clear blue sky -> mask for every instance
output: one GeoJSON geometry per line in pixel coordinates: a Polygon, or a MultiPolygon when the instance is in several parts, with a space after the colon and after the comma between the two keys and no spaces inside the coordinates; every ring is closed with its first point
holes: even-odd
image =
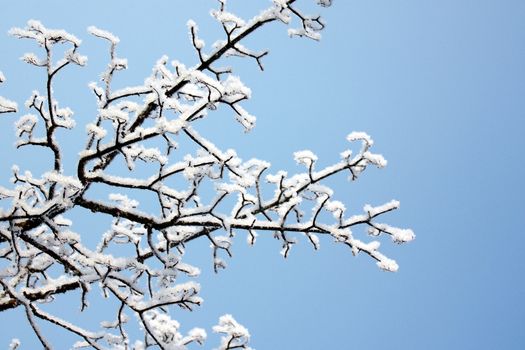
{"type": "MultiPolygon", "coordinates": [[[[279,242],[263,235],[254,247],[247,247],[243,239],[237,240],[228,269],[216,275],[211,272],[207,242],[195,244],[189,259],[205,262],[200,280],[205,303],[196,313],[179,315],[186,330],[194,326],[211,327],[221,314],[232,313],[253,335],[252,346],[260,349],[525,349],[525,185],[525,2],[518,0],[335,0],[332,8],[322,11],[327,24],[321,43],[287,38],[285,26],[276,24],[264,29],[248,42],[254,47],[272,51],[264,60],[266,71],[261,73],[254,64],[235,59],[230,63],[253,92],[253,99],[244,106],[258,118],[257,127],[247,136],[232,119],[211,120],[198,131],[209,136],[221,126],[227,129],[211,138],[221,147],[235,147],[244,158],[255,157],[273,162],[273,169],[301,170],[294,165],[292,152],[307,148],[317,153],[322,164],[331,164],[346,147],[345,135],[354,130],[367,132],[376,140],[375,149],[390,161],[386,170],[371,169],[354,184],[341,177],[331,183],[339,200],[356,209],[367,203],[380,204],[394,198],[401,201],[401,209],[388,217],[388,223],[415,229],[417,240],[401,247],[384,240],[384,251],[401,265],[397,274],[381,272],[367,256],[353,257],[349,251],[324,240],[318,253],[302,241],[285,261],[279,254],[279,242]]],[[[6,36],[12,26],[24,26],[29,18],[39,19],[48,27],[66,29],[84,40],[81,52],[90,58],[87,68],[69,67],[56,91],[61,103],[73,107],[80,128],[94,117],[94,103],[86,84],[97,79],[105,64],[105,45],[87,35],[86,28],[93,24],[120,36],[119,56],[128,58],[130,69],[118,78],[117,85],[141,83],[162,53],[191,65],[196,61],[187,39],[186,22],[190,17],[197,21],[208,44],[219,37],[207,14],[216,1],[40,1],[3,3],[0,25],[0,67],[9,82],[0,86],[0,95],[23,102],[41,81],[34,70],[17,59],[35,46],[6,36]]],[[[14,116],[1,116],[0,179],[5,186],[11,164],[16,161],[22,168],[43,166],[26,151],[12,154],[14,116]]],[[[5,348],[13,336],[23,340],[23,349],[35,349],[36,339],[18,322],[24,318],[14,311],[0,315],[0,348],[5,348]]],[[[257,14],[268,1],[231,1],[232,8],[248,17],[257,14]]],[[[61,138],[63,145],[79,151],[84,141],[75,134],[61,138]]],[[[52,341],[60,349],[68,347],[59,332],[52,341]]],[[[78,315],[76,302],[61,305],[78,315]]],[[[210,340],[204,348],[212,348],[217,344],[210,340]]]]}

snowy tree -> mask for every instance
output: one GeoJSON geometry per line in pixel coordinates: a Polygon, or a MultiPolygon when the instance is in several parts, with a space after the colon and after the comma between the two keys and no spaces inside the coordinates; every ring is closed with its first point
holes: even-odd
{"type": "MultiPolygon", "coordinates": [[[[197,131],[195,124],[205,122],[217,108],[227,108],[247,133],[254,127],[256,119],[241,104],[251,96],[251,91],[232,70],[220,66],[230,55],[253,59],[262,71],[266,51],[258,52],[243,45],[244,39],[267,24],[278,22],[293,26],[287,34],[319,40],[324,23],[321,17],[304,14],[294,0],[273,0],[271,6],[250,20],[245,20],[228,11],[225,0],[219,0],[219,7],[210,13],[218,22],[223,37],[207,48],[194,21],[188,21],[189,36],[199,62],[193,68],[161,56],[142,85],[116,90],[112,88],[113,76],[127,68],[127,60],[118,56],[119,37],[93,26],[87,31],[109,45],[109,62],[98,83],[89,84],[99,113],[85,128],[87,140],[77,159],[76,172],[68,173],[57,134],[58,129],[71,130],[76,127],[74,112],[54,99],[54,81],[68,65],[84,66],[87,61],[77,37],[63,30],[49,29],[37,20],[30,20],[25,28],[13,28],[9,33],[16,38],[33,40],[39,47],[38,53],[26,53],[23,61],[46,71],[45,93],[34,91],[22,108],[6,97],[0,97],[0,114],[21,115],[16,122],[17,148],[32,147],[47,149],[53,158],[49,171],[36,175],[16,165],[12,167],[12,184],[0,188],[0,311],[21,308],[44,349],[54,348],[39,326],[47,322],[79,336],[74,348],[119,349],[185,349],[191,343],[203,344],[207,336],[204,329],[196,328],[183,335],[174,317],[176,309],[192,310],[201,304],[200,285],[195,281],[201,270],[183,261],[184,254],[193,240],[206,240],[210,242],[213,268],[217,271],[226,267],[225,257],[231,256],[234,235],[245,235],[249,244],[255,244],[258,233],[271,235],[281,242],[281,254],[286,258],[299,238],[309,241],[314,249],[319,249],[321,236],[347,246],[354,255],[361,253],[370,256],[384,271],[397,271],[398,264],[380,252],[376,236],[389,235],[395,244],[414,240],[413,231],[378,222],[382,215],[400,207],[396,200],[377,206],[366,205],[361,213],[349,214],[342,202],[333,199],[333,190],[325,184],[325,179],[345,173],[351,181],[356,180],[368,166],[384,167],[387,161],[379,154],[372,152],[373,139],[362,131],[348,134],[349,149],[341,152],[339,162],[326,167],[317,167],[317,155],[308,149],[294,153],[295,161],[305,169],[302,173],[291,175],[284,171],[272,171],[268,162],[256,159],[242,160],[234,149],[223,150],[197,131]],[[101,292],[115,308],[114,319],[100,321],[100,329],[89,330],[46,310],[60,294],[77,293],[81,310],[89,309],[88,296],[95,291],[101,292]],[[112,223],[94,248],[82,242],[82,233],[73,231],[74,208],[84,208],[83,215],[111,216],[112,223]],[[113,190],[105,199],[97,198],[92,189],[100,183],[113,190]],[[133,196],[139,190],[155,199],[142,206],[133,196]],[[363,226],[373,239],[358,239],[352,231],[363,226]],[[135,319],[143,333],[139,336],[127,329],[135,319]],[[180,151],[181,144],[192,150],[188,153],[180,151]],[[149,176],[138,170],[148,168],[149,176]]],[[[250,333],[230,315],[223,315],[213,330],[223,336],[218,349],[249,349],[250,333]]],[[[329,7],[331,0],[317,0],[318,6],[329,7]]],[[[19,348],[20,342],[14,338],[10,348],[19,348]]],[[[0,83],[10,82],[0,73],[0,83]]]]}

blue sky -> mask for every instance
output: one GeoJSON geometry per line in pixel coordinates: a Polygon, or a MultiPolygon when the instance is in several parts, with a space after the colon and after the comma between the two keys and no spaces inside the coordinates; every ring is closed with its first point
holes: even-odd
{"type": "MultiPolygon", "coordinates": [[[[187,258],[201,263],[203,307],[191,314],[179,314],[184,327],[202,326],[210,329],[221,314],[231,313],[252,332],[255,349],[523,349],[525,345],[525,261],[523,251],[525,244],[524,163],[525,137],[525,2],[516,0],[448,0],[438,1],[413,0],[335,1],[333,7],[319,11],[306,0],[307,8],[321,12],[327,23],[321,42],[287,38],[284,25],[272,24],[247,41],[252,48],[269,49],[262,74],[252,62],[233,59],[228,63],[253,91],[253,98],[244,106],[258,118],[255,130],[245,135],[240,126],[223,114],[219,121],[210,117],[198,130],[223,148],[234,147],[243,158],[255,157],[271,161],[273,170],[301,171],[294,163],[292,152],[307,148],[318,154],[321,165],[333,163],[347,146],[345,138],[350,131],[367,131],[376,141],[374,148],[390,162],[386,169],[369,169],[355,184],[342,177],[330,181],[338,199],[357,211],[366,203],[381,204],[394,198],[401,201],[401,208],[388,216],[387,223],[415,229],[417,240],[401,247],[385,240],[382,249],[401,265],[397,274],[381,272],[367,256],[353,257],[348,250],[323,239],[320,251],[314,252],[306,241],[299,243],[286,261],[279,255],[280,243],[262,234],[257,245],[249,248],[241,237],[234,245],[234,256],[226,270],[213,275],[207,242],[195,243],[187,258]]],[[[186,22],[190,17],[199,23],[204,40],[211,44],[219,35],[208,14],[216,2],[210,0],[188,1],[39,2],[31,1],[2,4],[0,67],[9,81],[0,87],[0,94],[23,103],[33,89],[44,86],[35,70],[17,59],[33,45],[6,36],[12,26],[24,26],[29,18],[39,19],[48,27],[65,29],[85,40],[80,51],[89,57],[88,68],[69,67],[55,89],[60,102],[75,110],[79,126],[92,120],[96,106],[86,83],[97,80],[106,63],[106,46],[85,33],[90,24],[109,30],[120,37],[119,56],[128,58],[130,68],[115,80],[117,85],[140,84],[163,53],[192,66],[196,61],[187,39],[186,22]]],[[[5,186],[13,161],[23,168],[44,167],[49,164],[29,151],[12,152],[14,116],[1,116],[0,179],[5,186]]],[[[0,347],[6,347],[11,337],[23,339],[23,349],[32,349],[37,340],[17,322],[23,316],[11,311],[0,316],[0,347]]],[[[269,2],[231,0],[231,9],[247,17],[257,14],[269,2]]],[[[82,128],[71,136],[63,135],[61,142],[73,151],[83,147],[82,128]]],[[[78,217],[78,230],[105,229],[103,221],[87,227],[88,220],[78,217]]],[[[58,332],[53,342],[60,349],[70,345],[58,332]]],[[[74,301],[63,307],[78,308],[74,301]]],[[[213,338],[204,348],[214,348],[213,338]]],[[[94,304],[93,313],[104,311],[94,304]]]]}

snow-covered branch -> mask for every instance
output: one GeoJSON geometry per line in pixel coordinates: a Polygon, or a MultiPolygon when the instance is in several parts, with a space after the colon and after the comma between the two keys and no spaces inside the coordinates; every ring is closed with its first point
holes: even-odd
{"type": "MultiPolygon", "coordinates": [[[[40,330],[39,323],[50,323],[80,337],[75,347],[134,349],[184,349],[191,343],[202,344],[208,336],[203,329],[196,328],[182,335],[179,323],[172,317],[176,309],[191,310],[201,305],[200,286],[196,281],[201,269],[184,262],[184,253],[196,239],[209,240],[211,262],[215,271],[224,267],[234,248],[236,234],[244,235],[249,244],[255,244],[257,235],[273,236],[281,242],[283,257],[289,256],[292,246],[302,239],[319,249],[323,240],[348,246],[353,254],[366,253],[385,271],[397,271],[398,265],[379,251],[379,236],[386,236],[398,244],[414,240],[414,233],[379,221],[385,214],[399,208],[399,202],[393,201],[378,206],[364,205],[363,212],[351,214],[327,184],[327,179],[345,174],[351,180],[355,180],[371,165],[381,168],[387,165],[383,156],[372,152],[373,140],[364,132],[353,132],[348,135],[349,146],[331,166],[320,167],[318,157],[308,149],[294,153],[294,160],[305,169],[294,176],[282,171],[271,172],[271,163],[257,159],[242,160],[234,149],[222,149],[213,143],[213,135],[201,135],[197,121],[208,117],[220,105],[227,107],[246,132],[254,129],[256,120],[241,104],[252,96],[252,92],[233,71],[219,66],[229,56],[248,57],[262,69],[262,60],[269,52],[247,49],[244,39],[268,23],[299,23],[299,29],[289,29],[289,34],[319,40],[324,23],[320,16],[303,14],[298,0],[274,0],[269,8],[247,21],[229,11],[225,0],[219,0],[219,8],[210,13],[219,24],[222,36],[208,49],[194,21],[188,21],[189,40],[196,53],[197,64],[191,68],[162,56],[142,85],[113,90],[114,76],[127,68],[127,59],[117,56],[118,36],[96,27],[88,27],[89,33],[109,44],[109,62],[101,77],[101,84],[93,82],[88,85],[95,96],[97,111],[95,118],[85,125],[87,139],[76,163],[76,174],[66,174],[56,129],[74,129],[73,110],[60,106],[54,95],[54,80],[62,69],[71,64],[83,66],[88,59],[78,53],[81,42],[77,37],[62,30],[48,29],[38,21],[30,20],[25,28],[13,28],[9,34],[18,38],[35,40],[42,54],[26,53],[22,60],[46,71],[46,92],[33,91],[16,123],[17,147],[45,147],[53,152],[53,165],[39,177],[14,165],[11,187],[0,187],[0,311],[19,308],[24,310],[27,320],[45,349],[52,348],[51,342],[40,330]],[[95,288],[114,303],[115,319],[101,321],[99,331],[88,331],[46,311],[46,304],[55,302],[61,294],[77,293],[81,311],[89,307],[88,296],[95,288]],[[97,232],[74,232],[72,221],[79,212],[96,219],[103,215],[112,218],[110,227],[99,235],[99,243],[94,247],[82,243],[83,234],[95,236],[97,232]],[[129,333],[128,324],[134,321],[127,313],[134,315],[144,334],[140,339],[129,333]],[[132,196],[137,189],[153,198],[144,205],[132,196]],[[110,192],[106,198],[99,198],[93,187],[102,183],[110,192]],[[137,166],[139,162],[151,171],[149,176],[138,175],[137,166]],[[58,44],[67,46],[61,59],[54,58],[58,44]],[[194,148],[183,156],[178,148],[181,142],[194,148]]],[[[224,315],[212,330],[222,335],[219,349],[249,349],[250,333],[230,315],[224,315]]],[[[0,96],[0,113],[19,113],[16,103],[0,96]]],[[[318,0],[319,6],[328,7],[332,1],[318,0]]],[[[7,79],[0,72],[0,84],[7,79]]],[[[18,347],[20,342],[13,341],[12,349],[18,347]]]]}
{"type": "MultiPolygon", "coordinates": [[[[18,108],[16,103],[1,96],[0,97],[0,114],[5,113],[12,113],[17,112],[18,108]]],[[[6,79],[3,73],[0,70],[0,84],[5,83],[6,79]]]]}

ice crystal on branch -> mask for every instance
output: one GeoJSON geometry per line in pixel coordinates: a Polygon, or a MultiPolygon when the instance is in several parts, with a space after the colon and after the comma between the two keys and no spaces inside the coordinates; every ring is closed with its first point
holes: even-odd
{"type": "MultiPolygon", "coordinates": [[[[0,114],[5,113],[10,113],[17,112],[17,105],[16,103],[1,96],[0,97],[0,114]]],[[[7,80],[6,79],[4,75],[0,70],[0,84],[5,82],[7,80]]]]}
{"type": "Polygon", "coordinates": [[[213,327],[213,331],[217,333],[224,334],[221,339],[221,344],[218,350],[242,349],[249,350],[253,350],[248,345],[250,338],[250,334],[246,328],[238,323],[231,315],[227,314],[220,317],[219,324],[213,327]]]}
{"type": "MultiPolygon", "coordinates": [[[[187,24],[190,42],[196,54],[196,65],[190,67],[161,55],[142,85],[113,90],[114,75],[128,68],[127,59],[117,56],[118,36],[93,26],[88,28],[89,33],[109,45],[108,63],[99,81],[89,83],[97,109],[96,117],[84,124],[87,140],[79,155],[75,174],[64,170],[62,151],[56,132],[61,127],[65,132],[76,127],[73,110],[54,99],[54,80],[67,65],[85,66],[87,58],[79,53],[80,39],[62,30],[49,29],[36,20],[30,20],[25,27],[10,30],[12,36],[36,41],[41,51],[23,55],[23,61],[46,72],[46,91],[42,94],[34,90],[25,103],[25,109],[14,121],[18,147],[39,146],[52,155],[48,171],[38,177],[14,165],[11,188],[0,187],[0,262],[0,311],[16,308],[23,309],[29,323],[44,348],[51,349],[51,343],[38,327],[41,322],[48,322],[80,337],[74,348],[90,347],[98,349],[186,349],[190,343],[202,344],[208,336],[203,329],[195,328],[184,334],[174,316],[179,309],[191,311],[201,305],[200,286],[196,281],[201,269],[184,262],[184,255],[192,240],[206,240],[210,247],[211,263],[215,271],[225,268],[234,248],[235,235],[245,235],[247,242],[254,245],[258,236],[273,236],[280,241],[282,255],[288,258],[295,243],[305,240],[316,250],[327,240],[348,246],[353,254],[363,253],[375,260],[379,268],[390,272],[398,269],[396,262],[382,254],[377,236],[390,236],[395,243],[409,242],[415,238],[413,231],[377,222],[378,218],[400,206],[396,200],[377,206],[366,205],[362,213],[351,215],[343,203],[334,199],[336,191],[326,185],[326,179],[345,173],[354,181],[371,165],[384,168],[386,161],[380,154],[372,153],[373,140],[364,132],[354,132],[348,135],[349,147],[361,149],[342,151],[340,160],[329,166],[319,166],[318,157],[310,150],[296,151],[293,157],[303,170],[297,174],[272,170],[270,163],[253,158],[243,161],[233,149],[222,150],[208,137],[199,133],[197,120],[213,117],[213,111],[220,107],[226,107],[246,132],[254,129],[256,118],[242,105],[253,93],[230,68],[220,68],[230,55],[250,58],[262,69],[262,61],[268,52],[246,48],[244,39],[268,24],[275,22],[299,26],[289,30],[290,35],[319,39],[324,23],[320,16],[303,14],[298,0],[274,0],[269,8],[249,20],[242,19],[228,9],[226,0],[220,0],[218,8],[210,13],[222,29],[221,36],[210,48],[199,35],[198,24],[190,20],[187,24]],[[55,302],[58,294],[78,292],[80,310],[89,308],[88,297],[95,289],[114,304],[115,318],[100,321],[100,329],[87,330],[46,311],[47,304],[55,302]],[[108,230],[98,233],[99,241],[94,247],[82,243],[83,234],[95,236],[97,232],[74,232],[72,209],[79,207],[96,220],[102,213],[112,217],[108,230]],[[97,199],[94,189],[99,183],[110,189],[105,199],[97,199]],[[143,330],[142,338],[128,332],[133,321],[143,330]],[[181,154],[178,148],[181,143],[194,145],[189,154],[181,154]],[[361,225],[371,237],[359,239],[356,232],[361,225]],[[60,59],[55,59],[56,45],[66,45],[60,59]],[[134,197],[137,191],[151,195],[147,201],[134,197]],[[149,176],[139,175],[144,168],[150,169],[149,176]]],[[[224,315],[212,330],[221,335],[220,350],[249,349],[250,333],[230,315],[224,315]]],[[[0,96],[0,113],[18,113],[17,104],[0,96]]],[[[317,0],[318,5],[328,7],[332,1],[317,0]]],[[[20,341],[12,340],[11,349],[19,347],[20,341]]],[[[0,84],[7,79],[0,72],[0,84]]]]}

